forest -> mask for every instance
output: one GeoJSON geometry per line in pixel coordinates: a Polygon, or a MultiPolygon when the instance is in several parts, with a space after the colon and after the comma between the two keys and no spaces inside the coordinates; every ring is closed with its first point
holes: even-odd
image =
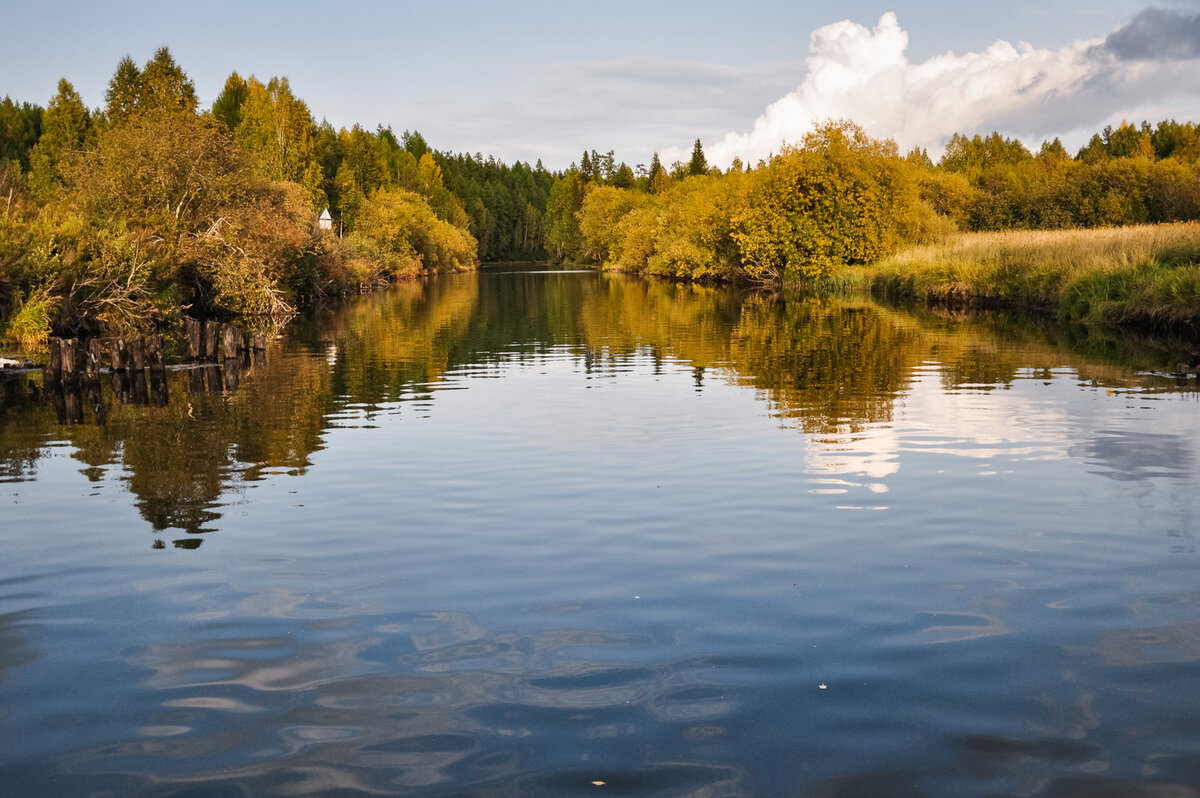
{"type": "MultiPolygon", "coordinates": [[[[999,134],[952,137],[936,163],[921,149],[902,154],[892,141],[874,138],[849,120],[829,120],[759,163],[710,166],[698,139],[687,162],[630,166],[594,149],[564,171],[433,149],[418,131],[334,127],[317,119],[283,76],[264,81],[232,72],[209,109],[200,108],[194,85],[165,46],[140,66],[128,55],[117,64],[100,108],[90,109],[66,78],[45,106],[4,97],[0,107],[0,318],[7,342],[34,347],[51,334],[91,334],[167,326],[184,314],[200,318],[287,314],[297,306],[407,278],[468,269],[487,261],[550,260],[683,280],[778,284],[828,281],[971,232],[1024,230],[1082,230],[1200,220],[1200,126],[1172,121],[1106,127],[1073,155],[1056,139],[1033,150],[999,134]],[[330,230],[317,220],[328,209],[330,230]]],[[[1200,260],[1200,234],[1191,228],[1171,238],[1171,252],[1149,251],[1150,264],[1193,271],[1200,260]]],[[[1048,278],[1060,294],[1072,284],[1062,275],[1048,278]]]]}
{"type": "Polygon", "coordinates": [[[164,46],[142,67],[125,56],[109,80],[104,107],[91,110],[66,78],[45,107],[7,97],[0,101],[0,318],[7,341],[33,347],[51,334],[91,334],[166,326],[183,314],[204,318],[284,314],[320,298],[367,290],[403,278],[476,268],[480,259],[540,257],[539,215],[554,177],[543,169],[434,152],[417,132],[334,128],[316,119],[283,76],[263,81],[233,72],[209,110],[200,109],[193,83],[164,46]],[[328,208],[332,229],[322,230],[318,216],[328,208]]]}

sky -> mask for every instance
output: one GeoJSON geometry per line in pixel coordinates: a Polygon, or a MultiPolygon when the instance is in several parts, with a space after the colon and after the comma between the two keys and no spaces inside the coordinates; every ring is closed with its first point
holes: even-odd
{"type": "Polygon", "coordinates": [[[1200,0],[1015,0],[1011,3],[938,0],[811,2],[796,0],[577,2],[572,0],[392,2],[235,2],[0,0],[0,19],[7,30],[0,52],[0,95],[46,105],[62,76],[71,81],[90,107],[103,106],[106,85],[125,54],[142,64],[165,44],[195,83],[202,107],[211,105],[231,71],[259,77],[285,76],[319,122],[420,131],[434,148],[564,168],[587,150],[614,151],[618,161],[644,165],[658,151],[665,163],[686,159],[697,137],[712,163],[725,166],[735,157],[752,162],[801,139],[816,121],[850,118],[876,138],[893,138],[903,150],[924,146],[936,160],[950,134],[1002,132],[1034,148],[1056,136],[1074,150],[1107,124],[1169,118],[1200,121],[1200,0]]]}

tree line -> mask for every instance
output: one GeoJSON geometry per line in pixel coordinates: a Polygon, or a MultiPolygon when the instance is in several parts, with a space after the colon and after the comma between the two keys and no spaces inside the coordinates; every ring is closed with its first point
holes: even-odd
{"type": "Polygon", "coordinates": [[[200,109],[193,82],[163,46],[141,67],[131,57],[122,58],[109,82],[102,107],[91,110],[66,78],[45,107],[4,97],[0,102],[0,318],[8,340],[35,343],[50,333],[93,333],[164,324],[184,313],[200,317],[281,313],[312,299],[381,284],[404,277],[474,268],[481,259],[542,257],[541,215],[553,178],[544,168],[433,151],[419,133],[354,127],[337,130],[314,116],[283,76],[264,81],[232,72],[210,109],[200,109]],[[321,232],[317,215],[328,208],[333,230],[321,232]]]}
{"type": "Polygon", "coordinates": [[[874,139],[858,126],[845,120],[822,123],[800,141],[751,166],[735,160],[728,170],[709,167],[698,139],[689,161],[664,168],[655,156],[650,169],[638,170],[631,182],[597,167],[589,154],[553,183],[546,212],[546,242],[552,253],[565,259],[611,269],[686,279],[775,283],[828,277],[841,266],[872,263],[907,244],[926,243],[959,231],[1084,228],[1200,220],[1200,126],[1172,121],[1104,128],[1072,157],[1058,139],[1044,143],[1035,154],[1018,141],[999,135],[953,136],[937,164],[922,149],[901,154],[893,141],[874,139]]]}
{"type": "Polygon", "coordinates": [[[1073,156],[1058,140],[1043,143],[1036,153],[1000,134],[952,137],[936,164],[923,149],[902,154],[892,141],[873,138],[850,121],[828,121],[759,163],[712,167],[697,139],[688,161],[627,165],[609,152],[590,150],[564,171],[433,149],[418,131],[334,127],[316,118],[283,76],[264,81],[232,72],[209,110],[200,108],[193,83],[164,46],[141,66],[127,56],[118,63],[100,108],[90,109],[65,78],[45,107],[4,97],[0,104],[0,313],[10,340],[36,341],[50,332],[96,332],[164,323],[184,313],[202,317],[278,313],[315,298],[382,284],[404,277],[473,268],[481,261],[546,259],[688,280],[776,283],[823,278],[845,265],[872,263],[907,244],[932,241],[956,231],[1078,228],[1200,219],[1200,129],[1193,123],[1125,124],[1099,132],[1073,156]],[[321,234],[316,215],[328,208],[334,230],[321,234]]]}

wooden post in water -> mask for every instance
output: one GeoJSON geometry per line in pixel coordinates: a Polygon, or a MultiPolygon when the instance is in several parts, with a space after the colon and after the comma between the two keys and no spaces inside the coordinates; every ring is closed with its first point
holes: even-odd
{"type": "Polygon", "coordinates": [[[92,382],[98,381],[103,360],[103,354],[101,341],[97,338],[92,338],[89,342],[85,353],[84,366],[84,377],[87,381],[92,382]]]}
{"type": "Polygon", "coordinates": [[[62,378],[64,382],[76,382],[79,378],[79,369],[80,363],[78,339],[70,338],[61,341],[61,356],[62,378]]]}
{"type": "Polygon", "coordinates": [[[122,404],[127,404],[131,399],[130,381],[129,376],[123,368],[121,369],[114,367],[112,374],[113,393],[117,400],[122,404]]]}
{"type": "Polygon", "coordinates": [[[197,361],[203,359],[203,327],[200,321],[191,317],[185,317],[184,322],[185,334],[188,344],[188,358],[192,361],[197,361]]]}
{"type": "Polygon", "coordinates": [[[128,341],[129,361],[128,368],[135,373],[139,373],[143,371],[146,365],[144,341],[142,335],[138,335],[128,341]]]}
{"type": "Polygon", "coordinates": [[[65,381],[61,387],[64,405],[64,412],[62,423],[69,425],[78,425],[84,422],[83,410],[83,398],[80,386],[77,381],[69,383],[65,381]]]}
{"type": "Polygon", "coordinates": [[[136,405],[149,405],[149,401],[146,374],[144,370],[134,370],[130,376],[130,398],[132,403],[136,405]]]}
{"type": "Polygon", "coordinates": [[[255,331],[252,337],[253,363],[254,367],[260,367],[265,366],[266,361],[265,357],[266,343],[266,337],[264,332],[260,331],[255,331]]]}
{"type": "Polygon", "coordinates": [[[210,392],[220,392],[224,390],[222,378],[221,368],[215,364],[204,368],[207,387],[210,392]]]}
{"type": "Polygon", "coordinates": [[[150,373],[149,389],[150,403],[156,407],[165,407],[169,401],[168,385],[165,372],[162,368],[151,368],[150,373]]]}
{"type": "Polygon", "coordinates": [[[154,333],[149,338],[149,349],[148,354],[149,366],[152,371],[162,371],[165,367],[164,344],[164,336],[160,333],[154,333]]]}
{"type": "Polygon", "coordinates": [[[231,325],[224,325],[221,329],[221,354],[224,360],[232,360],[236,358],[238,352],[240,336],[237,334],[237,330],[231,325]]]}
{"type": "Polygon", "coordinates": [[[206,390],[205,386],[204,367],[197,367],[188,370],[189,386],[191,393],[195,394],[202,393],[206,390]]]}
{"type": "Polygon", "coordinates": [[[204,323],[203,346],[203,360],[213,362],[217,361],[219,330],[220,324],[215,321],[208,321],[204,323]]]}
{"type": "Polygon", "coordinates": [[[226,359],[224,366],[224,388],[228,391],[237,391],[239,386],[239,374],[240,364],[236,356],[226,359]]]}
{"type": "Polygon", "coordinates": [[[48,345],[49,359],[43,370],[44,382],[56,382],[61,378],[62,364],[62,351],[61,347],[62,341],[58,338],[49,338],[48,345]]]}
{"type": "Polygon", "coordinates": [[[128,352],[126,343],[123,338],[114,338],[111,343],[111,368],[114,373],[121,372],[128,370],[128,352]]]}
{"type": "Polygon", "coordinates": [[[91,406],[96,424],[100,426],[105,426],[107,419],[107,413],[105,405],[103,401],[103,394],[97,374],[97,379],[87,381],[86,392],[89,403],[91,406]]]}

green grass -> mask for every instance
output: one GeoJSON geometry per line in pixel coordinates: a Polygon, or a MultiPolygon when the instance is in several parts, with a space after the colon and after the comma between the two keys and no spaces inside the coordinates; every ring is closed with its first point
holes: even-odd
{"type": "Polygon", "coordinates": [[[1200,328],[1200,222],[1085,230],[1004,232],[956,234],[939,243],[907,248],[871,266],[846,269],[825,282],[827,288],[837,291],[867,290],[892,297],[911,297],[944,303],[1011,305],[1048,309],[1067,319],[1089,323],[1200,328]]]}
{"type": "Polygon", "coordinates": [[[46,343],[51,331],[50,316],[57,301],[48,290],[43,288],[36,291],[21,304],[9,319],[3,331],[3,340],[18,346],[23,350],[32,350],[46,343]]]}

